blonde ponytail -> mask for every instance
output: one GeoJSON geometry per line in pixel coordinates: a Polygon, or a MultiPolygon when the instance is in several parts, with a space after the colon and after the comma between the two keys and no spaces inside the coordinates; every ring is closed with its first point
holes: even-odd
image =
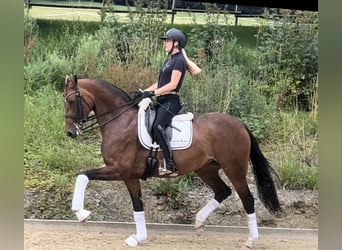
{"type": "Polygon", "coordinates": [[[192,61],[188,58],[186,52],[184,48],[181,49],[181,50],[185,59],[187,65],[187,69],[191,75],[194,75],[192,76],[199,74],[201,71],[201,69],[192,61]]]}

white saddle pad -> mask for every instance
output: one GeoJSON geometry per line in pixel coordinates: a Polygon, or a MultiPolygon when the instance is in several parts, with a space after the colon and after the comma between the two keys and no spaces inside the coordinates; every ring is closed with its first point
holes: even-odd
{"type": "MultiPolygon", "coordinates": [[[[172,138],[170,144],[172,149],[175,150],[185,149],[191,146],[192,140],[193,129],[192,124],[192,120],[194,116],[192,113],[188,112],[189,113],[174,116],[172,120],[172,138]]],[[[138,135],[140,142],[145,148],[149,149],[153,146],[152,139],[147,129],[145,124],[145,120],[146,110],[151,102],[150,98],[145,98],[139,103],[138,120],[138,135]]]]}

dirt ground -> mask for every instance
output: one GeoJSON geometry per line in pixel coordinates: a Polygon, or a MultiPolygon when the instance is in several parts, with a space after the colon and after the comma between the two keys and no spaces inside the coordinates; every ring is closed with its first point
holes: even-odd
{"type": "MultiPolygon", "coordinates": [[[[81,250],[85,249],[98,250],[123,250],[132,248],[125,245],[124,240],[131,234],[135,231],[124,229],[116,228],[112,231],[104,230],[97,228],[93,230],[85,230],[81,227],[75,228],[66,227],[62,225],[58,226],[37,226],[31,227],[25,226],[24,235],[24,249],[29,250],[40,250],[44,249],[55,250],[81,250]]],[[[166,232],[155,229],[151,230],[148,229],[148,240],[137,248],[146,250],[157,249],[175,250],[182,249],[190,250],[201,249],[240,249],[245,240],[246,233],[242,232],[235,232],[231,233],[227,232],[218,232],[206,231],[202,236],[198,237],[193,231],[171,230],[166,232]]],[[[265,232],[260,234],[260,238],[254,245],[254,249],[301,250],[313,250],[318,249],[318,241],[317,234],[291,234],[283,233],[270,234],[265,232]]]]}
{"type": "MultiPolygon", "coordinates": [[[[207,231],[199,238],[193,231],[172,231],[168,232],[148,229],[148,240],[138,249],[212,249],[240,249],[248,235],[247,228],[248,221],[240,200],[234,191],[231,196],[218,207],[208,218],[206,222],[206,226],[244,227],[246,231],[238,233],[226,232],[213,233],[207,231]]],[[[77,228],[53,227],[25,227],[24,234],[24,249],[29,250],[39,250],[43,249],[60,250],[81,250],[86,249],[113,250],[130,249],[124,244],[125,239],[135,232],[134,227],[129,230],[117,228],[109,230],[103,230],[99,228],[88,230],[81,226],[77,228]]],[[[259,228],[284,229],[303,229],[318,230],[318,192],[307,190],[287,190],[279,188],[278,193],[283,212],[280,217],[274,217],[264,208],[256,194],[256,188],[251,179],[250,187],[256,199],[256,214],[259,228]]],[[[182,191],[182,201],[178,209],[171,209],[169,197],[154,195],[152,190],[158,185],[161,180],[153,180],[142,183],[146,219],[146,223],[158,223],[166,225],[178,224],[192,226],[197,212],[213,197],[212,191],[205,186],[195,189],[190,189],[182,191]]],[[[92,211],[88,224],[94,222],[132,222],[132,207],[127,190],[122,182],[92,182],[87,189],[85,199],[85,208],[92,211]]],[[[318,235],[271,234],[259,232],[261,238],[254,244],[254,249],[299,250],[311,250],[318,249],[318,235]]],[[[31,212],[31,216],[25,219],[40,219],[33,202],[40,198],[25,193],[25,203],[31,212]]],[[[70,216],[71,221],[76,219],[70,210],[62,213],[70,216]]]]}

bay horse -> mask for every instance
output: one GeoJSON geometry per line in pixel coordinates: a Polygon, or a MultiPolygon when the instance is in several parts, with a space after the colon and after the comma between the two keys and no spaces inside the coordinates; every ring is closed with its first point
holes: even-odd
{"type": "MultiPolygon", "coordinates": [[[[93,111],[102,136],[101,151],[104,163],[103,167],[82,172],[76,178],[71,208],[80,222],[86,221],[91,212],[84,208],[84,197],[87,185],[90,180],[122,180],[126,185],[130,195],[133,207],[133,217],[136,229],[136,233],[128,237],[124,242],[130,246],[136,246],[142,244],[147,238],[147,233],[140,181],[144,173],[149,150],[143,147],[138,139],[137,124],[137,119],[138,110],[136,98],[132,98],[124,91],[113,84],[101,79],[79,78],[66,75],[64,88],[65,128],[66,135],[74,139],[87,127],[83,127],[89,117],[89,113],[93,111]]],[[[279,214],[281,209],[271,172],[272,167],[261,151],[255,138],[245,125],[230,115],[212,112],[198,116],[193,119],[193,137],[191,146],[187,149],[174,151],[174,156],[179,176],[185,175],[193,171],[214,191],[214,197],[196,214],[195,227],[196,233],[202,233],[205,220],[232,192],[231,188],[223,181],[219,175],[220,168],[226,174],[241,200],[248,218],[248,225],[249,235],[242,247],[250,249],[258,237],[258,231],[254,203],[254,198],[249,189],[246,178],[249,162],[252,165],[259,196],[265,207],[273,214],[279,214]]],[[[152,174],[152,177],[172,178],[169,176],[160,176],[157,168],[152,174]]],[[[159,151],[157,156],[162,157],[159,151]]]]}

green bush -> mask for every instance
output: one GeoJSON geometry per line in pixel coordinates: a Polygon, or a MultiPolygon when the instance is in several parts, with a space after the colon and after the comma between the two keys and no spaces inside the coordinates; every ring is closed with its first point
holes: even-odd
{"type": "Polygon", "coordinates": [[[24,10],[24,61],[26,65],[29,60],[29,58],[32,50],[35,46],[37,42],[39,31],[39,29],[35,19],[31,18],[29,15],[28,10],[24,10]]]}
{"type": "Polygon", "coordinates": [[[76,54],[79,43],[81,39],[86,36],[86,37],[95,33],[101,26],[99,23],[93,22],[72,21],[58,20],[48,20],[38,19],[37,22],[40,32],[39,39],[42,45],[41,49],[45,53],[57,52],[56,53],[64,56],[68,59],[72,59],[76,54]]]}
{"type": "Polygon", "coordinates": [[[274,163],[283,183],[286,188],[304,188],[313,189],[317,188],[318,160],[318,143],[318,127],[317,120],[313,119],[310,113],[302,112],[280,112],[274,118],[269,130],[270,136],[269,141],[265,146],[268,154],[274,163]]]}
{"type": "Polygon", "coordinates": [[[261,28],[258,35],[260,56],[260,64],[259,68],[260,81],[263,86],[265,93],[276,101],[280,109],[303,110],[309,110],[312,106],[311,101],[312,91],[311,84],[317,78],[318,70],[318,22],[317,13],[298,11],[292,13],[288,10],[282,10],[280,14],[284,16],[281,20],[261,28]]]}
{"type": "Polygon", "coordinates": [[[64,85],[65,75],[70,72],[74,72],[72,70],[73,67],[72,62],[68,61],[64,56],[59,55],[55,52],[53,52],[37,59],[36,61],[24,66],[24,77],[25,81],[24,90],[25,93],[31,93],[40,89],[47,86],[52,87],[56,90],[63,91],[64,85]]]}
{"type": "Polygon", "coordinates": [[[294,158],[293,154],[293,150],[289,150],[291,151],[286,151],[283,156],[284,156],[284,161],[282,165],[278,168],[278,172],[282,182],[283,186],[288,189],[299,189],[304,188],[314,190],[318,188],[318,184],[317,180],[318,174],[318,170],[317,166],[309,166],[300,162],[297,158],[294,158]]]}
{"type": "MultiPolygon", "coordinates": [[[[25,58],[24,75],[25,82],[24,111],[24,144],[25,188],[43,193],[42,200],[38,205],[41,218],[65,218],[58,211],[69,209],[74,177],[81,170],[96,168],[102,164],[100,149],[101,138],[97,130],[73,140],[64,135],[64,112],[62,92],[64,85],[65,73],[104,78],[128,92],[145,87],[156,81],[159,68],[167,56],[158,37],[173,25],[187,32],[189,40],[186,49],[189,57],[202,68],[201,74],[194,77],[187,74],[181,92],[181,98],[186,104],[186,109],[198,115],[208,112],[217,111],[235,116],[248,126],[260,143],[269,158],[274,164],[286,188],[317,188],[317,102],[317,32],[312,28],[316,25],[307,25],[303,15],[296,21],[296,25],[279,22],[260,28],[258,44],[259,48],[255,48],[257,28],[251,27],[220,25],[215,14],[208,13],[206,25],[174,25],[166,24],[164,14],[153,14],[153,6],[148,9],[141,9],[141,13],[131,13],[127,23],[117,23],[115,19],[105,18],[101,24],[87,24],[80,22],[38,22],[38,31],[34,20],[27,19],[25,23],[25,37],[36,37],[35,42],[31,44],[25,58]],[[315,112],[298,112],[300,105],[293,105],[294,95],[297,99],[300,94],[308,99],[315,112]],[[291,108],[286,112],[279,105],[279,100],[284,100],[291,108]],[[49,210],[50,193],[57,196],[50,206],[54,210],[49,210]],[[282,51],[281,60],[276,56],[282,51]]],[[[155,190],[156,194],[164,194],[170,198],[170,207],[177,209],[182,204],[182,192],[190,185],[200,185],[194,173],[171,181],[161,181],[155,190]]]]}

